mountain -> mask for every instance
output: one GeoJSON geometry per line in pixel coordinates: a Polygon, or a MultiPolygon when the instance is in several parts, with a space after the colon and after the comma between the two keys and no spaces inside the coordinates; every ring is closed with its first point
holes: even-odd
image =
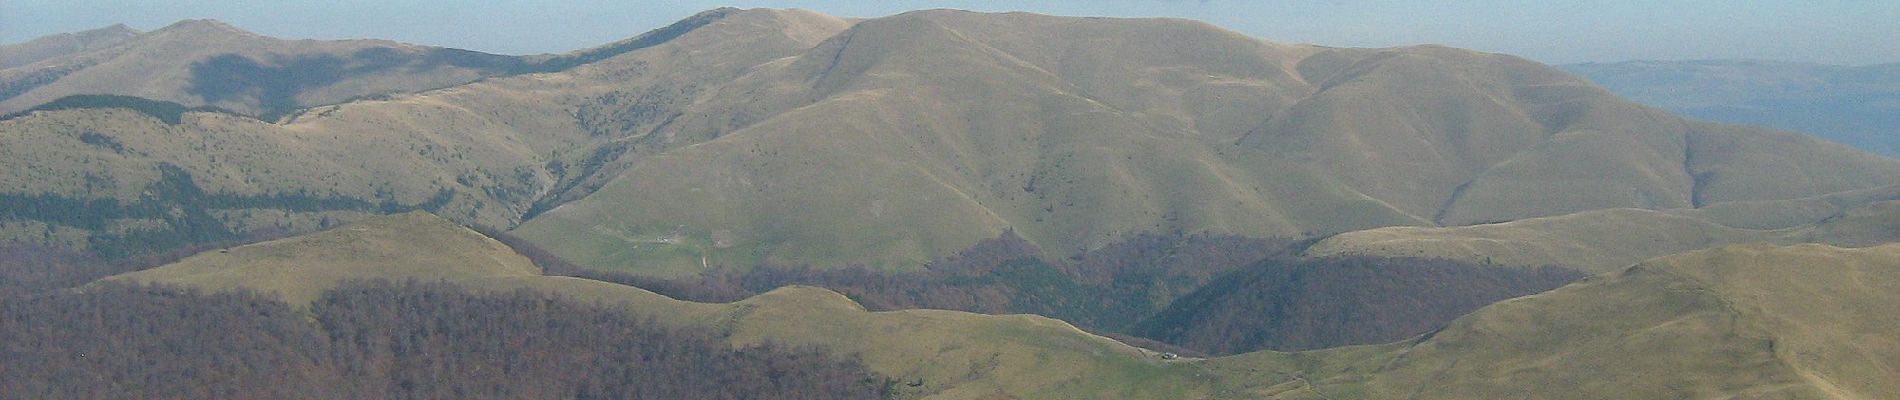
{"type": "MultiPolygon", "coordinates": [[[[257,44],[248,61],[278,63],[265,54],[348,54],[299,50],[408,45],[369,41],[275,41],[202,20],[186,23],[0,73],[72,61],[37,91],[102,82],[174,89],[51,96],[0,120],[0,242],[83,250],[114,260],[278,230],[313,233],[208,251],[63,292],[35,282],[0,308],[2,323],[30,314],[94,321],[71,342],[93,354],[163,354],[162,350],[258,345],[191,334],[110,341],[124,321],[230,321],[238,333],[278,329],[311,340],[310,321],[357,302],[361,340],[336,341],[374,351],[333,365],[372,365],[394,387],[425,385],[451,366],[391,355],[413,349],[463,349],[452,335],[514,341],[479,324],[569,333],[619,324],[684,328],[734,349],[805,348],[856,361],[902,398],[1781,398],[1860,399],[1900,394],[1900,316],[1899,161],[1792,132],[1696,121],[1628,101],[1562,71],[1514,57],[1433,46],[1357,49],[1269,43],[1191,20],[1078,18],[936,10],[853,20],[803,11],[717,9],[623,41],[565,54],[512,58],[504,72],[458,74],[458,65],[372,70],[336,83],[416,75],[473,77],[458,83],[377,87],[384,95],[322,103],[193,100],[195,65],[218,57],[217,42],[257,44]],[[737,274],[786,268],[889,274],[925,273],[1006,297],[975,299],[1053,313],[1166,307],[1140,328],[1175,341],[1258,347],[1307,348],[1390,339],[1398,342],[1293,352],[1261,351],[1216,358],[1176,357],[1091,333],[1050,317],[917,309],[874,312],[840,292],[791,284],[731,302],[689,302],[608,281],[549,275],[534,258],[462,224],[499,228],[598,270],[594,276],[693,277],[728,266],[737,274]],[[1454,260],[1382,263],[1371,257],[1323,257],[1241,268],[1238,258],[1279,250],[1217,252],[1196,247],[1322,239],[1307,255],[1431,256],[1454,260]],[[228,307],[132,320],[112,310],[162,310],[203,297],[228,307]],[[989,257],[1027,261],[958,276],[952,261],[989,257]],[[1554,263],[1596,274],[1536,295],[1578,274],[1535,267],[1554,263]],[[1089,305],[1085,291],[1136,293],[1089,305]],[[246,116],[275,103],[282,118],[246,116]],[[147,84],[113,79],[149,69],[147,84]],[[958,254],[990,239],[1002,249],[958,254]],[[1364,328],[1363,336],[1314,334],[1364,328]]],[[[255,69],[268,82],[316,82],[276,67],[217,69],[219,77],[255,69]]],[[[321,375],[316,359],[288,353],[300,373],[321,375]]],[[[640,357],[610,356],[587,361],[602,371],[640,357]]],[[[33,354],[84,366],[58,350],[33,354]]],[[[497,365],[479,356],[453,368],[497,365]]],[[[562,364],[529,351],[530,365],[562,364]]],[[[24,329],[51,343],[62,335],[24,329]]]]}
{"type": "MultiPolygon", "coordinates": [[[[150,32],[95,43],[73,51],[0,68],[0,113],[16,112],[72,95],[126,95],[196,106],[212,106],[271,120],[298,108],[341,102],[361,97],[447,87],[517,70],[523,61],[515,57],[375,40],[324,41],[279,39],[256,35],[214,20],[187,20],[150,32]]],[[[121,35],[133,33],[122,26],[75,35],[121,35]]]]}
{"type": "Polygon", "coordinates": [[[1699,207],[1734,201],[1780,200],[1893,184],[1900,163],[1797,134],[1692,121],[1626,101],[1558,70],[1513,57],[1437,47],[1349,49],[1273,44],[1191,21],[1091,19],[938,10],[865,20],[798,54],[761,65],[705,95],[652,134],[703,142],[641,160],[589,195],[529,220],[516,232],[584,265],[665,275],[691,274],[704,264],[745,266],[760,263],[835,265],[858,263],[905,270],[1008,229],[1058,255],[1100,247],[1132,232],[1175,231],[1304,237],[1395,225],[1463,225],[1622,207],[1657,209],[1699,207]]]}
{"type": "Polygon", "coordinates": [[[121,24],[78,32],[57,34],[40,37],[26,42],[0,45],[0,70],[31,64],[43,60],[112,45],[135,36],[141,32],[121,24]]]}
{"type": "MultiPolygon", "coordinates": [[[[0,165],[0,237],[124,254],[147,247],[221,239],[257,229],[305,230],[379,214],[421,209],[473,224],[506,228],[585,266],[662,276],[689,275],[713,266],[801,265],[909,270],[1009,230],[1060,258],[1146,232],[1214,233],[1258,237],[1312,237],[1386,226],[1456,226],[1616,208],[1714,209],[1728,204],[1787,201],[1900,183],[1900,162],[1789,132],[1690,121],[1626,101],[1558,70],[1514,57],[1431,46],[1384,49],[1349,49],[1269,43],[1197,22],[1166,19],[1098,19],[935,10],[853,21],[802,11],[719,9],[600,48],[524,60],[529,71],[456,86],[302,109],[272,123],[190,108],[192,104],[91,98],[0,120],[0,165]]],[[[217,23],[187,22],[114,46],[115,50],[185,32],[223,29],[217,23]]],[[[224,28],[231,41],[265,40],[224,28]]]]}
{"type": "Polygon", "coordinates": [[[1900,99],[1900,64],[1849,66],[1746,60],[1698,60],[1690,61],[1639,61],[1563,65],[1559,67],[1581,76],[1633,100],[1695,118],[1800,131],[1889,156],[1900,155],[1900,99]]]}
{"type": "Polygon", "coordinates": [[[661,323],[722,328],[731,342],[822,346],[838,354],[857,354],[874,372],[898,379],[909,396],[924,398],[1339,398],[1484,398],[1507,397],[1564,398],[1748,397],[1836,399],[1876,398],[1897,391],[1894,364],[1900,344],[1884,333],[1900,328],[1892,308],[1900,296],[1900,245],[1850,249],[1814,244],[1785,247],[1762,245],[1733,246],[1660,258],[1544,293],[1487,306],[1426,335],[1397,343],[1292,353],[1258,352],[1220,358],[1174,360],[1085,333],[1059,321],[1029,315],[993,316],[931,310],[870,313],[836,293],[808,287],[785,288],[731,304],[679,302],[635,288],[582,279],[539,276],[524,268],[490,268],[511,258],[490,239],[425,213],[380,218],[320,233],[205,253],[175,264],[116,278],[224,290],[239,288],[273,290],[294,281],[305,291],[336,287],[349,278],[445,278],[474,292],[507,293],[524,288],[553,291],[575,299],[652,315],[661,323]],[[359,250],[388,252],[382,263],[330,262],[338,255],[359,250]],[[435,267],[434,260],[485,255],[503,258],[435,267]],[[213,257],[233,258],[215,270],[203,267],[213,257]]]}
{"type": "Polygon", "coordinates": [[[160,103],[112,98],[89,105],[34,111],[0,120],[8,173],[0,174],[0,235],[11,241],[43,243],[119,256],[260,230],[311,230],[372,215],[423,209],[486,226],[514,227],[541,202],[587,192],[588,180],[615,172],[616,158],[636,159],[669,146],[626,136],[625,130],[651,128],[683,95],[724,80],[746,68],[815,44],[809,31],[823,31],[844,21],[806,12],[716,10],[683,22],[693,35],[666,28],[614,45],[574,53],[578,57],[616,56],[552,73],[502,77],[455,87],[303,110],[277,123],[160,103]]]}
{"type": "Polygon", "coordinates": [[[1287,378],[1257,382],[1246,393],[1263,398],[1497,398],[1501,397],[1568,398],[1751,398],[1872,399],[1900,393],[1894,374],[1897,344],[1891,335],[1880,334],[1900,324],[1893,311],[1900,274],[1900,245],[1850,249],[1810,244],[1785,247],[1765,245],[1733,246],[1654,259],[1616,273],[1602,275],[1546,293],[1497,303],[1461,318],[1444,329],[1410,341],[1381,346],[1337,349],[1298,354],[1256,353],[1209,361],[1229,377],[1282,372],[1287,378]]]}
{"type": "Polygon", "coordinates": [[[512,276],[540,275],[540,268],[499,242],[425,212],[411,212],[373,219],[317,233],[227,249],[205,252],[162,267],[113,276],[101,281],[160,282],[217,290],[246,288],[277,295],[293,305],[313,302],[324,289],[337,286],[345,279],[384,279],[396,281],[415,279],[431,281],[512,276]]]}

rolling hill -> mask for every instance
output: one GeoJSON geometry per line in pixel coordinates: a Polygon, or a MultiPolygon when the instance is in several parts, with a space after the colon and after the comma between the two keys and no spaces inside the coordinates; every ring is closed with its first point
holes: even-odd
{"type": "Polygon", "coordinates": [[[0,73],[0,113],[16,112],[72,95],[124,95],[178,103],[190,106],[212,106],[271,120],[303,107],[336,103],[367,96],[409,92],[451,86],[517,70],[525,62],[516,57],[374,40],[328,41],[279,39],[253,34],[214,20],[187,20],[147,33],[136,33],[122,26],[42,39],[8,47],[6,51],[23,53],[17,64],[11,56],[0,73]],[[95,37],[78,48],[51,47],[57,42],[95,37]]]}
{"type": "MultiPolygon", "coordinates": [[[[49,35],[19,43],[0,45],[0,70],[31,64],[43,60],[112,45],[135,36],[141,32],[121,24],[78,32],[49,35]]],[[[9,97],[0,94],[0,98],[9,97]]]]}
{"type": "MultiPolygon", "coordinates": [[[[1439,228],[1419,227],[1391,227],[1344,233],[1318,242],[1304,253],[1309,256],[1353,255],[1442,258],[1518,267],[1563,266],[1599,273],[1616,270],[1649,258],[1731,244],[1762,242],[1785,244],[1822,243],[1852,247],[1865,247],[1900,241],[1900,200],[1888,200],[1845,209],[1808,224],[1764,229],[1739,227],[1723,224],[1722,215],[1701,210],[1664,210],[1612,209],[1494,224],[1439,228]]],[[[1788,204],[1815,203],[1819,198],[1773,205],[1737,204],[1755,210],[1795,208],[1788,204]]]]}
{"type": "MultiPolygon", "coordinates": [[[[121,252],[126,243],[193,242],[264,228],[302,230],[380,214],[422,209],[468,223],[502,227],[590,267],[661,276],[689,275],[715,265],[860,265],[908,271],[1010,229],[1059,258],[1147,232],[1215,233],[1259,237],[1314,237],[1387,226],[1459,226],[1616,208],[1713,210],[1733,204],[1781,202],[1875,189],[1900,182],[1900,162],[1789,132],[1697,122],[1629,102],[1562,71],[1514,57],[1432,46],[1364,50],[1277,44],[1185,20],[1077,18],[935,10],[855,21],[801,11],[720,9],[620,42],[564,55],[522,58],[523,72],[445,88],[302,109],[274,122],[189,110],[189,97],[166,103],[72,107],[30,112],[1,121],[0,198],[6,239],[121,252]]],[[[275,43],[207,22],[186,22],[112,46],[117,50],[191,32],[238,42],[275,43]]],[[[153,79],[174,88],[191,84],[181,75],[153,79]]],[[[364,46],[383,42],[293,43],[364,46]]]]}
{"type": "Polygon", "coordinates": [[[615,56],[555,72],[493,79],[456,87],[303,110],[277,123],[159,103],[133,101],[29,112],[0,121],[0,162],[9,171],[0,177],[0,235],[11,241],[44,243],[111,254],[125,254],[259,230],[309,230],[378,214],[424,209],[474,224],[509,227],[532,214],[540,201],[580,196],[589,180],[614,171],[614,160],[662,150],[667,146],[627,137],[626,130],[653,126],[678,94],[722,80],[747,67],[809,45],[799,40],[842,20],[803,12],[763,11],[717,19],[733,10],[717,10],[680,23],[699,34],[681,35],[678,28],[661,29],[623,42],[547,59],[542,65],[562,65],[564,60],[615,56]],[[695,57],[673,57],[691,49],[695,57]]]}
{"type": "Polygon", "coordinates": [[[712,304],[677,301],[638,288],[576,278],[542,276],[532,264],[493,240],[428,213],[412,213],[375,218],[313,234],[199,254],[177,263],[104,280],[170,284],[209,290],[249,289],[277,294],[297,307],[308,303],[323,291],[353,279],[446,281],[476,291],[505,293],[524,288],[558,293],[577,300],[627,308],[666,323],[711,327],[726,333],[734,344],[755,344],[770,340],[780,344],[824,346],[842,354],[857,354],[877,373],[923,382],[912,389],[943,398],[980,398],[994,394],[1090,394],[1113,397],[1175,398],[1192,391],[1191,369],[1167,365],[1142,350],[1083,332],[1061,321],[1030,315],[991,316],[942,310],[915,310],[871,313],[838,293],[810,287],[788,287],[735,303],[712,304]]]}
{"type": "Polygon", "coordinates": [[[1756,398],[1867,399],[1888,397],[1895,392],[1894,338],[1877,332],[1892,330],[1900,245],[1853,249],[1808,244],[1795,246],[1741,245],[1658,258],[1618,272],[1599,276],[1550,292],[1501,302],[1467,315],[1444,329],[1410,341],[1381,346],[1345,348],[1296,354],[1258,353],[1208,361],[1230,379],[1265,373],[1283,374],[1281,381],[1267,380],[1243,391],[1262,398],[1409,398],[1432,399],[1522,397],[1549,398],[1756,398]]]}
{"type": "Polygon", "coordinates": [[[209,252],[175,264],[116,278],[215,289],[253,288],[286,294],[315,292],[337,285],[341,278],[442,279],[479,291],[545,290],[651,315],[666,323],[723,329],[731,342],[815,345],[862,358],[873,371],[909,382],[907,395],[925,398],[1044,398],[1059,397],[1170,398],[1428,398],[1521,397],[1554,398],[1755,397],[1834,399],[1876,398],[1895,391],[1899,343],[1886,333],[1900,328],[1892,308],[1900,298],[1900,244],[1854,250],[1814,244],[1785,247],[1762,245],[1733,246],[1660,258],[1548,292],[1486,306],[1437,331],[1399,343],[1291,353],[1259,352],[1213,359],[1164,360],[1154,354],[1085,333],[1059,321],[1033,316],[992,316],[936,310],[868,312],[837,293],[809,287],[789,287],[731,304],[685,303],[631,287],[574,278],[537,276],[530,268],[489,268],[507,263],[493,259],[450,265],[436,261],[463,258],[513,258],[493,241],[439,218],[418,213],[382,218],[311,235],[209,252]],[[342,253],[388,254],[335,261],[342,253]],[[295,282],[296,292],[279,289],[295,282]]]}
{"type": "MultiPolygon", "coordinates": [[[[1369,49],[1277,44],[1186,20],[1085,18],[934,10],[850,20],[805,11],[717,9],[623,41],[560,55],[508,57],[374,41],[287,41],[256,36],[212,21],[192,21],[0,71],[0,86],[31,87],[1,101],[0,155],[0,241],[83,249],[112,259],[275,230],[314,233],[203,252],[163,266],[109,277],[76,293],[150,283],[183,287],[119,293],[124,298],[253,290],[229,319],[257,310],[309,311],[329,292],[368,280],[422,282],[378,287],[391,297],[430,284],[478,297],[550,293],[593,307],[650,316],[652,323],[716,332],[721,345],[809,347],[861,362],[907,399],[1142,398],[1747,398],[1864,399],[1900,394],[1900,312],[1900,161],[1792,132],[1695,121],[1632,102],[1562,71],[1519,58],[1436,46],[1369,49]],[[520,251],[462,225],[497,227],[589,267],[639,276],[690,277],[714,268],[771,265],[913,274],[993,237],[1025,268],[938,274],[941,281],[1006,287],[1046,310],[1087,309],[1060,284],[1149,285],[1140,304],[1168,307],[1150,322],[1112,320],[1163,336],[1186,323],[1209,335],[1254,336],[1240,347],[1314,348],[1426,332],[1398,342],[1293,352],[1260,351],[1215,358],[1173,357],[1093,334],[1051,317],[924,310],[871,311],[840,292],[793,284],[727,303],[689,302],[602,280],[548,275],[520,251]],[[1115,247],[1144,237],[1197,237],[1245,245],[1325,237],[1306,254],[1447,258],[1402,270],[1349,257],[1240,268],[1188,245],[1115,247]],[[1331,339],[1303,328],[1371,326],[1389,318],[1416,322],[1394,330],[1331,339]],[[1574,267],[1596,275],[1540,294],[1486,303],[1555,286],[1578,275],[1554,269],[1471,270],[1467,264],[1574,267]]],[[[298,318],[270,311],[278,325],[298,318]]]]}
{"type": "Polygon", "coordinates": [[[1007,229],[1058,255],[1099,247],[1133,231],[1217,232],[1253,236],[1316,236],[1383,226],[1462,225],[1624,207],[1663,209],[1808,197],[1893,183],[1900,163],[1797,134],[1692,121],[1631,103],[1560,71],[1513,57],[1438,47],[1343,49],[1272,44],[1190,21],[1090,19],[925,10],[861,22],[800,54],[764,64],[711,93],[655,134],[709,139],[640,161],[592,194],[529,220],[517,232],[585,265],[663,275],[691,274],[705,263],[744,266],[761,262],[826,265],[862,263],[904,270],[1007,229]]]}
{"type": "Polygon", "coordinates": [[[1633,100],[1695,118],[1805,132],[1888,156],[1900,155],[1900,99],[1900,64],[1845,66],[1749,60],[1698,60],[1690,61],[1641,61],[1561,65],[1562,69],[1584,77],[1633,100]]]}
{"type": "Polygon", "coordinates": [[[322,290],[351,279],[422,280],[428,281],[540,275],[540,268],[502,244],[425,212],[411,212],[372,219],[313,234],[203,253],[157,268],[117,275],[101,281],[162,282],[211,290],[246,288],[277,296],[292,304],[303,304],[315,301],[322,290]]]}

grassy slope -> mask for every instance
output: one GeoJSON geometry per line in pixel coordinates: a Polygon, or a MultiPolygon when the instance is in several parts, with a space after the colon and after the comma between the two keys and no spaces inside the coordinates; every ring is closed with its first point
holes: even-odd
{"type": "Polygon", "coordinates": [[[1256,236],[1321,235],[1382,226],[1480,223],[1611,208],[1664,209],[1801,198],[1892,184],[1900,174],[1900,163],[1792,134],[1693,122],[1623,100],[1557,70],[1513,57],[1430,46],[1388,49],[1337,49],[1268,43],[1190,21],[1089,19],[929,10],[864,21],[799,54],[765,63],[705,94],[658,134],[706,140],[632,162],[598,192],[528,221],[518,233],[588,266],[667,276],[694,273],[704,264],[746,267],[762,261],[830,266],[856,262],[903,270],[1011,228],[1045,249],[1064,254],[1099,246],[1131,231],[1206,231],[1256,236]]]}
{"type": "Polygon", "coordinates": [[[111,45],[138,35],[140,32],[121,24],[78,32],[54,34],[33,39],[25,42],[0,45],[0,69],[7,69],[87,50],[111,45]]]}
{"type": "MultiPolygon", "coordinates": [[[[451,197],[434,211],[461,221],[508,227],[531,217],[521,234],[586,265],[662,275],[687,274],[712,264],[746,267],[762,261],[829,266],[858,262],[905,270],[1011,228],[1052,253],[1074,253],[1137,232],[1211,232],[1261,236],[1310,236],[1396,225],[1468,224],[1609,208],[1715,208],[1738,202],[1772,202],[1891,185],[1900,177],[1900,163],[1791,134],[1691,122],[1631,103],[1547,67],[1512,57],[1430,46],[1387,49],[1343,49],[1272,44],[1192,21],[1100,19],[929,11],[856,22],[799,11],[723,10],[675,38],[610,45],[638,49],[559,72],[499,78],[439,90],[311,109],[277,124],[192,112],[174,126],[121,110],[64,110],[0,121],[0,192],[135,202],[160,176],[158,165],[175,164],[208,193],[263,195],[298,193],[375,203],[422,204],[445,192],[451,197]]],[[[255,205],[212,210],[237,230],[276,227],[307,229],[323,219],[350,220],[376,210],[312,211],[255,205]]],[[[51,221],[5,221],[0,237],[83,246],[88,235],[145,229],[168,222],[148,217],[81,229],[51,221]]],[[[247,43],[263,40],[211,22],[192,22],[149,37],[188,36],[247,43]]],[[[181,77],[154,73],[156,81],[179,85],[181,77]]]]}
{"type": "MultiPolygon", "coordinates": [[[[1596,273],[1613,271],[1648,258],[1738,243],[1765,242],[1784,244],[1817,243],[1859,247],[1900,241],[1900,201],[1882,201],[1843,210],[1802,225],[1768,229],[1744,229],[1722,224],[1734,209],[1715,213],[1698,210],[1664,210],[1613,209],[1495,224],[1440,228],[1394,227],[1352,232],[1325,239],[1306,250],[1309,256],[1348,254],[1445,258],[1513,266],[1565,265],[1596,273]]],[[[1793,203],[1740,205],[1757,211],[1796,210],[1815,210],[1821,198],[1793,203]]]]}
{"type": "MultiPolygon", "coordinates": [[[[453,198],[434,211],[459,221],[506,227],[518,223],[538,200],[557,196],[613,158],[594,160],[597,150],[647,140],[641,147],[666,148],[665,138],[643,138],[693,88],[721,81],[752,65],[810,46],[805,37],[842,29],[839,19],[804,12],[764,11],[735,14],[659,45],[560,72],[493,79],[457,87],[314,108],[276,124],[211,113],[186,113],[177,126],[121,109],[66,110],[34,113],[0,123],[0,195],[59,196],[80,203],[109,199],[135,203],[161,178],[160,165],[169,164],[188,174],[204,193],[254,196],[297,194],[370,203],[421,204],[448,190],[453,198]],[[658,115],[606,115],[583,120],[576,113],[637,98],[640,108],[658,115]],[[694,58],[675,56],[693,48],[694,58]]],[[[288,202],[212,206],[223,223],[238,231],[269,228],[312,229],[322,220],[350,221],[379,210],[310,210],[288,202]]],[[[84,247],[89,236],[164,228],[158,219],[109,220],[110,228],[91,232],[53,220],[0,220],[0,238],[84,247]]]]}
{"type": "MultiPolygon", "coordinates": [[[[323,41],[309,40],[293,41],[260,36],[214,21],[189,19],[161,29],[38,62],[0,70],[0,84],[47,69],[78,68],[55,80],[11,98],[0,99],[0,113],[19,111],[63,97],[80,94],[118,94],[170,101],[192,106],[215,106],[257,116],[275,111],[281,106],[310,106],[336,103],[363,96],[416,91],[456,85],[507,72],[511,57],[450,50],[378,40],[323,41]],[[274,104],[266,97],[273,88],[253,87],[241,94],[202,90],[214,86],[196,72],[208,67],[217,56],[244,56],[250,64],[235,61],[231,66],[249,65],[259,68],[292,68],[281,72],[309,82],[291,83],[288,104],[274,104]]],[[[224,75],[225,83],[277,81],[281,77],[224,75]]],[[[226,72],[246,73],[242,68],[226,72]]]]}
{"type": "Polygon", "coordinates": [[[1144,351],[1084,332],[1066,323],[1033,315],[993,316],[950,311],[924,310],[870,313],[841,295],[823,289],[790,287],[731,304],[706,304],[677,301],[636,288],[574,278],[539,276],[536,268],[495,241],[430,214],[412,213],[374,219],[304,236],[234,248],[227,253],[208,252],[162,267],[107,279],[170,283],[213,289],[251,288],[279,293],[294,304],[307,302],[342,279],[441,279],[479,289],[506,290],[529,288],[553,291],[585,300],[619,304],[671,323],[708,325],[731,333],[735,346],[769,340],[784,344],[825,346],[841,353],[861,355],[875,371],[908,380],[922,378],[923,385],[905,389],[934,398],[984,398],[1001,393],[1023,398],[1084,397],[1178,398],[1194,394],[1205,383],[1191,377],[1192,367],[1165,364],[1144,351]]]}
{"type": "Polygon", "coordinates": [[[1786,231],[1750,230],[1727,227],[1700,219],[1675,215],[1666,212],[1636,209],[1612,209],[1494,224],[1439,228],[1411,227],[1392,227],[1346,233],[1323,240],[1307,250],[1309,256],[1350,254],[1445,258],[1512,266],[1562,265],[1596,273],[1613,271],[1647,258],[1731,243],[1771,240],[1784,235],[1786,231]]]}
{"type": "Polygon", "coordinates": [[[1596,277],[1547,293],[1502,302],[1475,312],[1428,336],[1407,342],[1293,354],[1257,353],[1210,361],[1229,381],[1268,371],[1306,377],[1302,385],[1259,385],[1246,389],[1261,395],[1283,392],[1293,399],[1319,392],[1335,398],[1680,398],[1767,398],[1872,399],[1897,393],[1895,339],[1886,333],[1900,326],[1894,308],[1900,272],[1900,244],[1854,250],[1811,244],[1788,247],[1764,245],[1735,246],[1659,258],[1620,272],[1596,277]]]}
{"type": "Polygon", "coordinates": [[[539,267],[502,244],[425,212],[412,212],[369,220],[313,234],[202,253],[163,267],[119,275],[105,280],[175,283],[215,290],[247,288],[276,293],[292,304],[313,302],[323,289],[348,279],[393,279],[451,280],[497,276],[531,276],[540,274],[539,267]]]}
{"type": "Polygon", "coordinates": [[[327,232],[200,255],[180,263],[116,279],[142,279],[212,287],[276,288],[295,283],[295,293],[313,293],[341,277],[448,279],[472,287],[502,290],[537,288],[628,307],[671,323],[698,324],[727,330],[736,344],[770,340],[788,344],[819,345],[863,357],[876,371],[905,380],[923,379],[909,394],[937,398],[1388,398],[1412,395],[1421,398],[1621,398],[1761,396],[1803,398],[1871,398],[1896,392],[1896,341],[1888,333],[1900,328],[1892,306],[1900,302],[1900,244],[1855,250],[1823,246],[1738,246],[1660,258],[1621,272],[1595,277],[1548,293],[1511,300],[1479,310],[1430,335],[1406,342],[1296,353],[1259,352],[1217,359],[1167,362],[1135,348],[1082,332],[1063,322],[1035,316],[994,316],[931,310],[868,313],[841,295],[816,288],[790,287],[728,305],[681,302],[635,288],[573,278],[534,276],[531,267],[488,268],[494,260],[476,260],[444,270],[432,264],[505,252],[495,242],[431,216],[412,214],[382,219],[327,232]],[[205,260],[219,257],[239,259],[211,273],[205,260]],[[390,252],[383,258],[350,258],[352,252],[390,252]]]}

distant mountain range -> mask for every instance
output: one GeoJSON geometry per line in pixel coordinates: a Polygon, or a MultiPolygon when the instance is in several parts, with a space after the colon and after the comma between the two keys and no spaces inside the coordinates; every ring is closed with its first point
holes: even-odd
{"type": "Polygon", "coordinates": [[[1762,126],[1804,132],[1890,156],[1900,156],[1900,63],[1853,67],[1800,63],[1742,60],[1703,60],[1695,61],[1640,61],[1562,65],[1558,67],[1582,76],[1620,95],[1644,104],[1661,107],[1686,116],[1722,122],[1762,126]]]}

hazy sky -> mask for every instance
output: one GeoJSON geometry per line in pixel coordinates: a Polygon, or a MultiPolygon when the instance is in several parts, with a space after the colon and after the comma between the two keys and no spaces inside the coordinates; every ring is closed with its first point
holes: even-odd
{"type": "Polygon", "coordinates": [[[450,0],[223,0],[121,1],[65,0],[0,0],[0,43],[13,43],[48,34],[88,29],[122,22],[142,30],[152,30],[184,18],[216,18],[255,32],[285,38],[379,38],[508,54],[563,52],[630,37],[703,10],[721,6],[803,8],[841,16],[882,16],[915,9],[952,8],[990,11],[1017,10],[1063,15],[1122,16],[1169,16],[1199,19],[1273,41],[1359,47],[1434,43],[1519,55],[1549,63],[1643,59],[1743,58],[1859,65],[1900,62],[1900,0],[1708,1],[1657,0],[1639,1],[1435,1],[1120,0],[972,1],[840,0],[820,1],[615,1],[537,2],[450,0]]]}

